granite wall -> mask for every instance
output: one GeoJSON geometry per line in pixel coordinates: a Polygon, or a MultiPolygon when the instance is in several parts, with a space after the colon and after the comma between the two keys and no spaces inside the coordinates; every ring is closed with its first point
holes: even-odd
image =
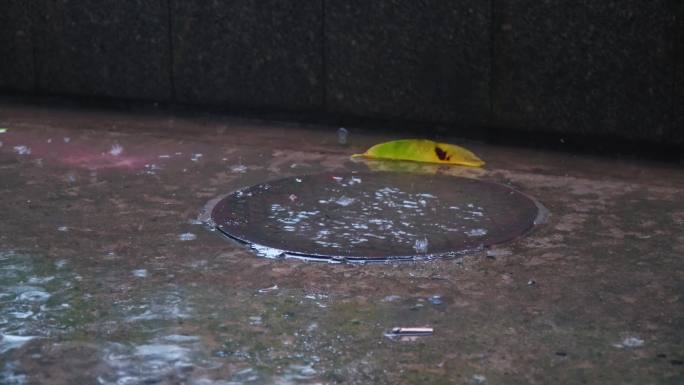
{"type": "Polygon", "coordinates": [[[490,112],[491,62],[491,5],[489,0],[466,0],[455,2],[439,0],[399,0],[381,1],[348,0],[344,1],[325,1],[326,108],[332,112],[388,119],[404,119],[472,125],[486,124],[490,112]]]}
{"type": "Polygon", "coordinates": [[[286,109],[323,109],[323,95],[322,62],[323,36],[322,3],[318,0],[283,1],[279,0],[257,0],[201,1],[170,0],[172,16],[172,64],[175,100],[184,103],[203,103],[244,107],[286,109]]]}
{"type": "Polygon", "coordinates": [[[493,118],[497,124],[525,129],[598,134],[636,139],[664,140],[673,126],[673,75],[675,68],[675,37],[673,33],[675,19],[671,0],[575,1],[553,0],[501,0],[494,9],[494,64],[492,78],[493,118]]]}
{"type": "Polygon", "coordinates": [[[7,92],[19,92],[32,93],[35,88],[35,75],[33,49],[32,43],[33,39],[32,22],[30,15],[29,3],[22,0],[1,0],[0,5],[0,90],[7,92]]]}
{"type": "Polygon", "coordinates": [[[674,84],[675,94],[674,112],[675,116],[674,122],[671,130],[670,141],[675,143],[684,144],[684,1],[679,0],[676,7],[676,36],[675,40],[676,44],[675,54],[676,72],[674,84]]]}
{"type": "Polygon", "coordinates": [[[0,90],[3,94],[56,95],[151,101],[262,111],[303,111],[325,116],[415,122],[426,127],[447,126],[451,129],[488,130],[588,135],[658,143],[684,143],[684,0],[569,1],[565,0],[467,0],[456,2],[436,0],[263,0],[202,1],[198,0],[1,0],[0,9],[0,90]]]}
{"type": "Polygon", "coordinates": [[[34,21],[34,43],[37,92],[53,95],[73,95],[130,99],[167,100],[171,97],[170,72],[169,14],[166,0],[71,0],[34,0],[30,2],[37,5],[31,16],[34,21]]]}

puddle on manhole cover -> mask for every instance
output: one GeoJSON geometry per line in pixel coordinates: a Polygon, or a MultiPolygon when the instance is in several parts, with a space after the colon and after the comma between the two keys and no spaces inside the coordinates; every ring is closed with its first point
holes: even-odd
{"type": "Polygon", "coordinates": [[[248,244],[260,255],[270,257],[283,257],[358,262],[426,259],[458,256],[474,250],[508,241],[524,234],[534,226],[543,208],[526,195],[500,184],[459,177],[387,172],[341,174],[329,173],[288,178],[252,186],[229,194],[215,205],[210,215],[218,230],[229,237],[248,244]]]}

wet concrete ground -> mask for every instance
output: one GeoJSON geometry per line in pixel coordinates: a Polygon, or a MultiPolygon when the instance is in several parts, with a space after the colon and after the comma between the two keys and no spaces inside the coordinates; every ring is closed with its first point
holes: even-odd
{"type": "Polygon", "coordinates": [[[60,110],[0,105],[0,164],[0,378],[1,384],[549,384],[684,384],[684,172],[681,165],[618,160],[464,143],[488,163],[483,170],[396,162],[352,162],[349,155],[396,136],[350,130],[348,146],[337,144],[336,127],[313,127],[212,117],[185,118],[155,115],[60,110]],[[456,260],[362,266],[264,259],[206,229],[197,219],[205,202],[235,189],[277,178],[321,172],[385,170],[452,174],[508,184],[540,200],[551,211],[550,221],[525,238],[456,260]],[[389,340],[383,334],[395,326],[429,326],[435,335],[408,341],[389,340]]]}

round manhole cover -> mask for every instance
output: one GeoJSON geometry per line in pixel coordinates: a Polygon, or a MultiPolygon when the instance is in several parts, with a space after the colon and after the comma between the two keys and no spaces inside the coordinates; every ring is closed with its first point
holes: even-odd
{"type": "Polygon", "coordinates": [[[315,259],[359,261],[379,261],[401,259],[420,259],[453,256],[477,249],[511,240],[525,233],[533,227],[540,211],[535,201],[520,192],[499,184],[461,177],[387,172],[373,173],[321,174],[288,178],[252,186],[232,193],[217,203],[211,215],[217,229],[227,236],[248,244],[261,255],[273,257],[286,256],[315,259]]]}

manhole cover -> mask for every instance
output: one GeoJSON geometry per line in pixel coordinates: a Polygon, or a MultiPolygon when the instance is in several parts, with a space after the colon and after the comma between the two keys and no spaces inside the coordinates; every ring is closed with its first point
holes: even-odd
{"type": "Polygon", "coordinates": [[[212,218],[218,230],[230,237],[248,244],[261,255],[273,257],[285,256],[316,259],[359,261],[379,261],[401,259],[419,259],[453,256],[516,238],[532,228],[540,212],[538,205],[524,194],[499,184],[461,177],[387,172],[373,173],[321,174],[288,178],[252,186],[232,193],[217,203],[212,212],[212,218]]]}

